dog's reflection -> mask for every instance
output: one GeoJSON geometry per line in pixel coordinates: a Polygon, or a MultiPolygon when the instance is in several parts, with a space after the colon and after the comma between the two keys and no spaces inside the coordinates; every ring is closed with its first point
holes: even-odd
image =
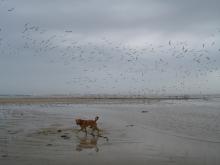
{"type": "Polygon", "coordinates": [[[98,139],[100,137],[96,136],[87,136],[87,135],[83,137],[79,137],[78,135],[79,143],[76,147],[76,151],[81,151],[85,149],[94,149],[97,153],[99,150],[99,149],[97,145],[98,139]]]}

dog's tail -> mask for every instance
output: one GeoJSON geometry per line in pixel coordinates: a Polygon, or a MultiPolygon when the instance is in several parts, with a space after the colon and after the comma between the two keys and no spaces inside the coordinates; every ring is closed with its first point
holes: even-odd
{"type": "Polygon", "coordinates": [[[96,123],[99,118],[97,115],[95,118],[95,121],[96,123]]]}

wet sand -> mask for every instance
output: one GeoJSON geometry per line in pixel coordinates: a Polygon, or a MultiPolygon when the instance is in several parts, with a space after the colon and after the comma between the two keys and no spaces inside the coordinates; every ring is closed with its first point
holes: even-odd
{"type": "Polygon", "coordinates": [[[207,100],[152,100],[116,100],[79,100],[64,102],[58,99],[56,101],[38,100],[34,102],[23,99],[21,103],[15,100],[0,104],[0,164],[4,165],[19,164],[17,165],[36,164],[93,164],[140,164],[163,165],[173,164],[178,165],[204,165],[209,164],[216,165],[220,165],[220,99],[214,99],[207,100]],[[101,116],[97,123],[101,130],[101,136],[93,136],[90,134],[86,135],[82,132],[78,133],[78,129],[73,120],[78,117],[88,119],[94,118],[96,115],[101,116]]]}

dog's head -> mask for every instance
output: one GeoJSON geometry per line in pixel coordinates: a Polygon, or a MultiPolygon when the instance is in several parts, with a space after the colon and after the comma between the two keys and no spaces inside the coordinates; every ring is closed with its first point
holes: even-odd
{"type": "Polygon", "coordinates": [[[81,119],[77,119],[75,120],[77,125],[79,125],[83,122],[82,121],[81,119]]]}

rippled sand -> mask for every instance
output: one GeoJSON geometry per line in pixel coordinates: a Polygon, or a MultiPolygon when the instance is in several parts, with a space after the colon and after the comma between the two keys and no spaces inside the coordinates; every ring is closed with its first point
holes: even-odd
{"type": "Polygon", "coordinates": [[[17,102],[5,103],[0,104],[0,164],[3,165],[19,164],[23,165],[28,164],[77,164],[138,164],[165,165],[170,164],[187,165],[201,165],[205,164],[220,165],[220,99],[212,99],[210,100],[141,100],[137,101],[127,100],[121,100],[116,102],[111,100],[90,100],[78,101],[74,103],[58,101],[48,101],[24,102],[17,104],[17,102]],[[101,136],[93,136],[89,133],[86,137],[82,132],[78,133],[78,128],[74,122],[74,118],[94,118],[96,115],[101,116],[97,123],[101,129],[101,136]]]}

